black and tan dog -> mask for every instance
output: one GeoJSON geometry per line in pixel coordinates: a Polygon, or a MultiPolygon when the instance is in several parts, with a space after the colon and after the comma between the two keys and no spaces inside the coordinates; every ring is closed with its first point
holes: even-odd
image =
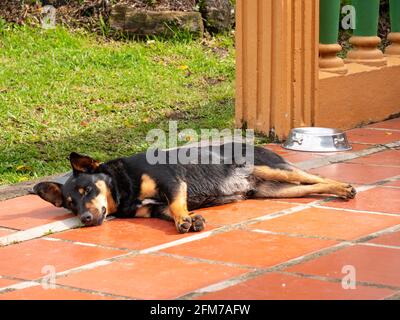
{"type": "MultiPolygon", "coordinates": [[[[158,217],[174,221],[178,232],[203,231],[205,222],[202,216],[191,211],[199,208],[229,203],[250,198],[283,198],[302,197],[312,194],[332,194],[344,199],[353,199],[357,191],[350,185],[310,174],[297,168],[272,151],[261,147],[254,147],[252,166],[237,162],[234,154],[232,154],[233,161],[229,164],[224,163],[210,164],[149,164],[145,153],[138,154],[101,163],[89,157],[73,153],[69,156],[74,174],[63,185],[52,182],[41,182],[34,187],[34,192],[42,198],[58,207],[67,208],[77,215],[85,226],[100,225],[108,214],[123,217],[158,217]]],[[[226,159],[226,145],[220,145],[218,151],[226,159]]],[[[247,145],[240,143],[240,147],[243,151],[247,145]]],[[[170,151],[159,151],[168,156],[170,151]]],[[[196,147],[200,151],[207,147],[196,147]]]]}

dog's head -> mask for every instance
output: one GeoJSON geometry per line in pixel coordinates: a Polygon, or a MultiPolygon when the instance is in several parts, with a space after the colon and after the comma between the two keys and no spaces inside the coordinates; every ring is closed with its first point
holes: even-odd
{"type": "Polygon", "coordinates": [[[86,226],[100,225],[107,215],[116,211],[116,204],[111,192],[111,178],[107,175],[99,172],[100,163],[92,158],[75,153],[71,153],[70,158],[73,174],[63,185],[55,182],[42,182],[34,186],[33,192],[43,199],[51,203],[57,207],[63,207],[73,212],[82,222],[86,226]]]}

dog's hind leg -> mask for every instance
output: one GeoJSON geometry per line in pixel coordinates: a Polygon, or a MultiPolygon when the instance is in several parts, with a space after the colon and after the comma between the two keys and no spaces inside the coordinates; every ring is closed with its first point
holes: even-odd
{"type": "Polygon", "coordinates": [[[313,194],[332,194],[336,195],[341,198],[346,199],[351,199],[355,197],[356,192],[353,187],[347,187],[344,185],[336,184],[320,183],[305,185],[294,184],[281,182],[269,181],[263,181],[258,184],[256,190],[253,196],[255,198],[295,198],[302,197],[313,194]]]}
{"type": "Polygon", "coordinates": [[[263,180],[268,181],[276,181],[297,184],[337,184],[349,187],[351,187],[350,185],[308,173],[292,165],[288,164],[284,168],[280,169],[276,169],[265,166],[254,166],[253,175],[263,180]]]}

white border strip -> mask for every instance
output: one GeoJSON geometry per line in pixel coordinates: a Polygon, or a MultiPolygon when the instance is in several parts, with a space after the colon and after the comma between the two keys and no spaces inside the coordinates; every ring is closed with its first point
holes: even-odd
{"type": "Polygon", "coordinates": [[[58,221],[51,223],[28,229],[23,231],[18,231],[6,236],[0,237],[0,246],[6,246],[11,244],[29,240],[45,236],[48,233],[52,233],[59,232],[67,230],[78,227],[82,225],[80,221],[77,217],[73,217],[64,220],[58,221]]]}

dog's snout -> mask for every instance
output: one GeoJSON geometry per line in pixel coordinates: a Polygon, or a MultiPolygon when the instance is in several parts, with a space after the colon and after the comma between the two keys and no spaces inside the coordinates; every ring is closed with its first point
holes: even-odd
{"type": "Polygon", "coordinates": [[[86,225],[91,224],[93,220],[93,215],[89,212],[85,212],[87,213],[82,214],[80,218],[82,223],[84,223],[86,225]]]}

